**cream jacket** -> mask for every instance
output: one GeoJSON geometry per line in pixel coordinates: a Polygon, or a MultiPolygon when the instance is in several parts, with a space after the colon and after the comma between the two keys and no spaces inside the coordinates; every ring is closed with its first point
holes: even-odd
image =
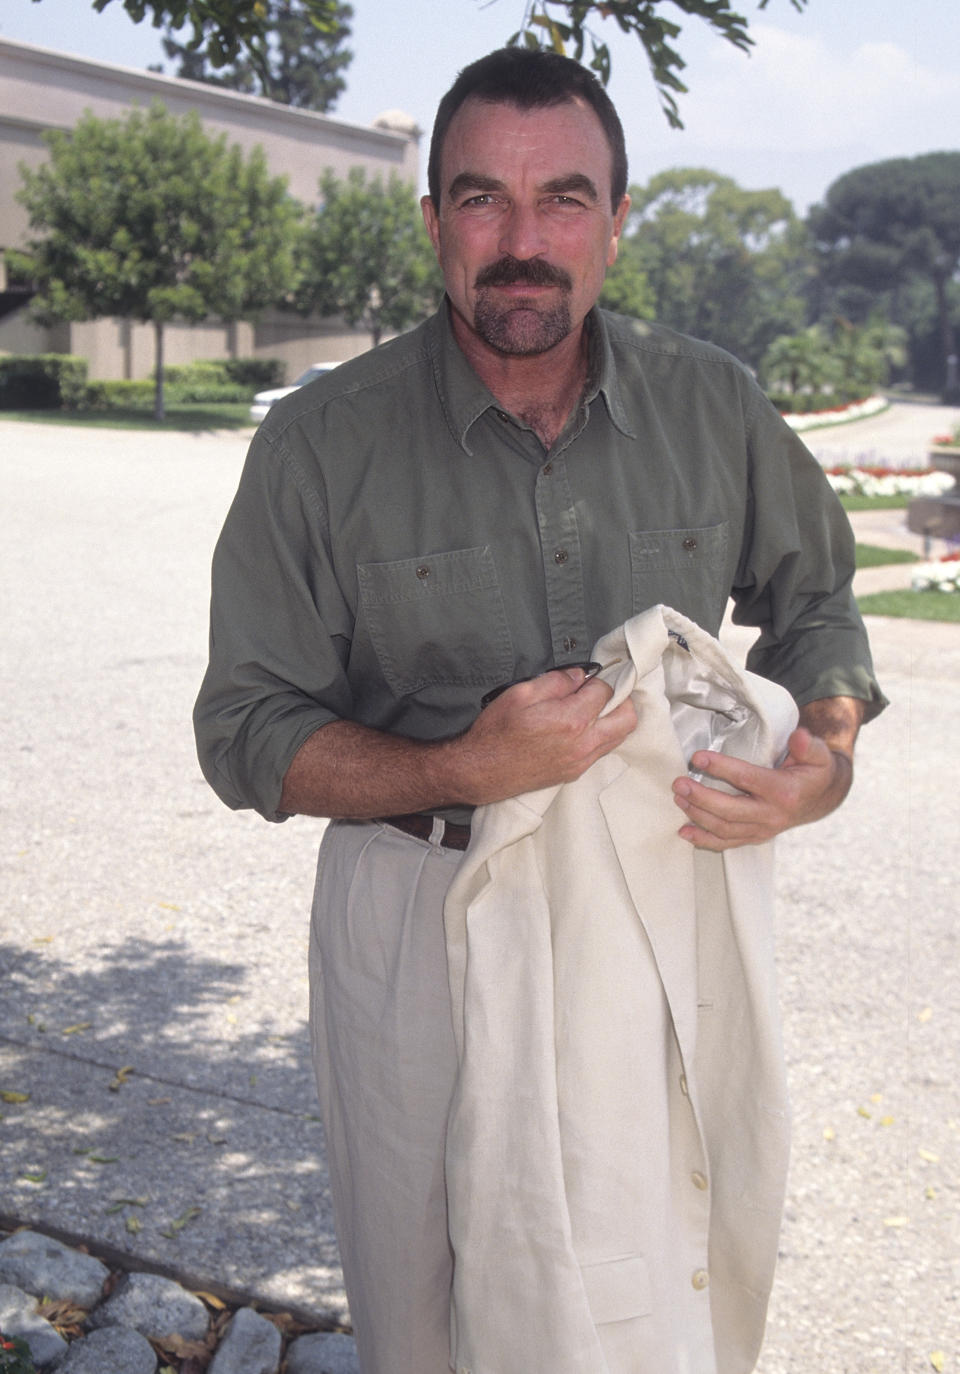
{"type": "Polygon", "coordinates": [[[626,742],[574,782],[480,809],[444,910],[460,1069],[446,1146],[450,1225],[454,1253],[453,1352],[458,1374],[745,1374],[756,1365],[775,1262],[787,1163],[789,1124],[774,973],[771,844],[716,854],[695,850],[677,835],[682,820],[670,790],[695,750],[704,746],[772,766],[782,754],[797,711],[785,690],[735,667],[715,639],[669,608],[659,605],[602,639],[594,650],[615,693],[608,710],[631,693],[640,723],[626,742]]]}

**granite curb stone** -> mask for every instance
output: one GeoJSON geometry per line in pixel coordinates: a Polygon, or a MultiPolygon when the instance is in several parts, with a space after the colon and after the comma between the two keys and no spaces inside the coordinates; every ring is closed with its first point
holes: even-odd
{"type": "Polygon", "coordinates": [[[279,1367],[281,1352],[281,1335],[276,1326],[251,1308],[241,1308],[232,1318],[209,1367],[209,1374],[275,1374],[279,1367]]]}
{"type": "Polygon", "coordinates": [[[185,1340],[202,1340],[207,1333],[209,1325],[209,1313],[202,1302],[173,1280],[149,1273],[132,1273],[123,1276],[112,1294],[91,1313],[87,1323],[93,1328],[120,1326],[132,1328],[149,1340],[163,1341],[167,1336],[176,1335],[185,1340]]]}
{"type": "Polygon", "coordinates": [[[26,1341],[35,1364],[41,1367],[53,1363],[67,1352],[68,1343],[47,1320],[36,1312],[36,1297],[10,1284],[1,1284],[0,1289],[0,1330],[12,1336],[16,1336],[26,1341]]]}
{"type": "MultiPolygon", "coordinates": [[[[203,1342],[218,1328],[200,1299],[173,1280],[144,1271],[123,1274],[112,1294],[101,1296],[110,1271],[96,1259],[40,1233],[21,1230],[0,1243],[0,1263],[20,1274],[18,1284],[0,1281],[0,1331],[26,1340],[37,1370],[68,1374],[154,1374],[159,1364],[151,1340],[163,1346],[168,1339],[203,1342]],[[52,1277],[58,1288],[56,1299],[86,1312],[84,1333],[69,1342],[36,1310],[40,1299],[53,1297],[47,1283],[52,1277]]],[[[209,1374],[277,1374],[283,1353],[283,1337],[278,1326],[248,1305],[238,1309],[228,1323],[209,1366],[209,1374]]],[[[307,1332],[292,1339],[286,1352],[288,1374],[358,1374],[355,1341],[347,1334],[307,1332]]]]}

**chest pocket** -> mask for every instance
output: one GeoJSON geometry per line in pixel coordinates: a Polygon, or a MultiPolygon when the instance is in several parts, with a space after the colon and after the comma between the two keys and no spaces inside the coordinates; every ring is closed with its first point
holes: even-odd
{"type": "Polygon", "coordinates": [[[361,564],[357,566],[360,610],[357,626],[366,630],[387,683],[396,694],[405,695],[434,684],[495,686],[512,678],[513,648],[493,554],[486,546],[388,562],[361,564]]]}
{"type": "Polygon", "coordinates": [[[659,603],[670,606],[715,635],[719,630],[730,589],[724,578],[728,541],[728,525],[724,523],[710,527],[638,532],[629,534],[633,613],[638,614],[659,603]]]}

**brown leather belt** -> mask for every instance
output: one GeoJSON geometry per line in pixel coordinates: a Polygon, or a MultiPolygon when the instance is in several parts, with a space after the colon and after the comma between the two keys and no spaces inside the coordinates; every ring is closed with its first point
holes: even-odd
{"type": "MultiPolygon", "coordinates": [[[[381,818],[382,823],[389,825],[422,840],[429,841],[433,838],[434,820],[432,816],[421,814],[409,814],[381,818]]],[[[456,823],[438,817],[443,828],[438,841],[441,846],[461,851],[466,850],[470,839],[470,826],[456,823]]]]}

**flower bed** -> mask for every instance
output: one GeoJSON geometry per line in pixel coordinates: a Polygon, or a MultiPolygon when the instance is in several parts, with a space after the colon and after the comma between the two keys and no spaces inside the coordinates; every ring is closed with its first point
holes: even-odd
{"type": "Polygon", "coordinates": [[[888,408],[889,403],[885,397],[876,394],[861,401],[821,411],[784,414],[783,418],[794,431],[800,432],[820,427],[835,425],[865,418],[880,413],[888,408]]]}
{"type": "Polygon", "coordinates": [[[870,497],[891,496],[938,496],[953,487],[953,477],[949,474],[935,469],[895,469],[876,467],[858,467],[840,466],[825,470],[827,478],[834,491],[841,495],[861,495],[870,497]]]}
{"type": "Polygon", "coordinates": [[[918,565],[912,572],[911,586],[914,591],[960,592],[960,552],[955,552],[935,561],[918,565]]]}

